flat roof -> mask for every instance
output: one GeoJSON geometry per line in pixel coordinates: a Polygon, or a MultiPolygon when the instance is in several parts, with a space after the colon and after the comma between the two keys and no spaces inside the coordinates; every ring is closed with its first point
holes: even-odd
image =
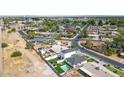
{"type": "Polygon", "coordinates": [[[79,69],[88,75],[90,76],[94,75],[89,71],[86,69],[82,67],[79,69]]]}
{"type": "Polygon", "coordinates": [[[75,48],[71,48],[73,49],[68,49],[60,51],[63,53],[67,53],[72,52],[76,50],[75,48]]]}
{"type": "Polygon", "coordinates": [[[34,38],[29,41],[36,42],[46,42],[50,41],[50,39],[43,37],[37,37],[39,38],[34,38]]]}

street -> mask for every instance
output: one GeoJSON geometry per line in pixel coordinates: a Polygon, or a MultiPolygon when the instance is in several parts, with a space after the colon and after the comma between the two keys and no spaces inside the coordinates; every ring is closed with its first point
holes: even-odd
{"type": "Polygon", "coordinates": [[[78,34],[76,38],[72,40],[72,45],[73,45],[82,52],[87,54],[88,55],[89,55],[96,58],[97,59],[101,60],[106,63],[109,64],[113,64],[111,65],[117,66],[123,68],[124,68],[124,64],[118,62],[107,57],[100,55],[99,54],[92,51],[86,49],[79,46],[78,43],[81,39],[78,39],[78,34]]]}

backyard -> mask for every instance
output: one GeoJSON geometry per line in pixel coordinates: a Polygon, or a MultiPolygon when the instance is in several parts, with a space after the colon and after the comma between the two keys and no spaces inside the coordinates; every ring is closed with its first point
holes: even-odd
{"type": "Polygon", "coordinates": [[[56,62],[60,60],[57,58],[54,59],[52,59],[48,61],[59,74],[61,74],[71,69],[73,67],[71,67],[64,62],[58,63],[56,62]]]}

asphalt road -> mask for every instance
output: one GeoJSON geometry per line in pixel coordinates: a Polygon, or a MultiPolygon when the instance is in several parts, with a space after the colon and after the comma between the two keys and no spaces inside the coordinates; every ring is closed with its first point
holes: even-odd
{"type": "Polygon", "coordinates": [[[103,61],[104,62],[108,64],[111,64],[118,67],[124,68],[124,64],[118,62],[107,57],[100,55],[97,53],[90,51],[79,46],[78,43],[81,39],[78,39],[79,35],[78,37],[78,34],[76,38],[72,40],[72,45],[73,45],[82,52],[96,58],[103,61]]]}

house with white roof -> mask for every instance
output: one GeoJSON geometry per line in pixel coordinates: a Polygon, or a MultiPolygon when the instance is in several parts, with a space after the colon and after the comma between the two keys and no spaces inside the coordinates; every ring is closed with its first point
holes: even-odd
{"type": "Polygon", "coordinates": [[[97,34],[88,34],[89,37],[93,40],[99,40],[99,35],[97,34]]]}
{"type": "Polygon", "coordinates": [[[46,53],[46,49],[44,48],[39,48],[39,50],[41,54],[45,54],[46,53]]]}
{"type": "Polygon", "coordinates": [[[110,25],[108,29],[111,31],[117,31],[118,29],[119,28],[115,25],[111,25],[111,27],[110,25]]]}
{"type": "Polygon", "coordinates": [[[61,59],[65,59],[70,57],[74,54],[76,54],[76,50],[74,49],[65,49],[67,50],[63,50],[59,53],[61,54],[59,55],[61,59]]]}

